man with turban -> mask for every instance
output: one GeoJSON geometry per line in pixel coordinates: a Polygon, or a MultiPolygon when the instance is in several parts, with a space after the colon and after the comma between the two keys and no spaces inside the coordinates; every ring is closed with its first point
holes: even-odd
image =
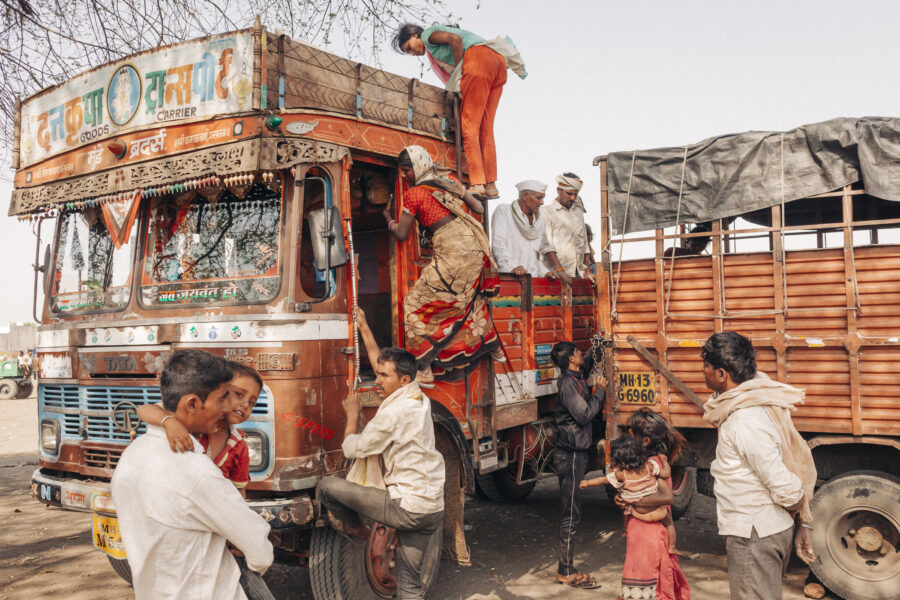
{"type": "Polygon", "coordinates": [[[511,272],[520,276],[529,274],[533,277],[548,277],[548,270],[540,261],[540,250],[545,222],[541,215],[540,208],[543,204],[547,184],[534,180],[526,180],[516,184],[519,198],[508,204],[502,204],[495,209],[492,219],[492,251],[499,270],[503,272],[511,272]]]}
{"type": "Polygon", "coordinates": [[[540,251],[545,267],[567,282],[573,277],[584,277],[594,282],[595,278],[589,269],[590,254],[585,226],[583,205],[579,197],[579,192],[584,182],[574,173],[569,172],[557,177],[557,197],[555,201],[541,209],[541,216],[546,221],[540,251]]]}

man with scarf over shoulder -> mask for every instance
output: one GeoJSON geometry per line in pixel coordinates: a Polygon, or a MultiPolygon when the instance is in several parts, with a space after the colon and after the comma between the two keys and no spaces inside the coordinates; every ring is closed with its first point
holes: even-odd
{"type": "Polygon", "coordinates": [[[777,600],[782,598],[782,581],[790,555],[792,538],[798,555],[807,565],[815,560],[811,542],[812,517],[809,504],[816,480],[816,469],[809,447],[793,425],[790,414],[804,399],[804,391],[773,380],[757,370],[754,350],[750,341],[736,332],[727,331],[711,335],[701,350],[704,378],[713,393],[704,405],[704,419],[718,427],[717,455],[710,468],[715,482],[719,534],[726,538],[730,592],[732,600],[777,600]]]}
{"type": "Polygon", "coordinates": [[[342,403],[347,419],[342,448],[345,457],[356,461],[345,479],[335,476],[324,477],[317,486],[317,499],[327,508],[330,522],[337,531],[349,537],[369,538],[369,522],[379,523],[397,529],[397,599],[402,600],[422,600],[432,584],[439,565],[442,544],[445,468],[442,455],[436,450],[430,400],[422,392],[414,378],[416,374],[415,360],[409,352],[400,348],[379,349],[362,309],[357,308],[354,315],[370,362],[376,373],[376,390],[382,401],[375,414],[359,432],[358,423],[362,408],[357,394],[346,395],[342,403]]]}
{"type": "Polygon", "coordinates": [[[575,173],[565,173],[557,177],[557,200],[541,208],[541,214],[546,222],[540,250],[545,266],[567,283],[574,277],[588,278],[593,284],[596,279],[590,268],[590,254],[584,217],[585,211],[579,193],[584,183],[575,173]]]}
{"type": "Polygon", "coordinates": [[[540,249],[545,223],[539,208],[543,205],[547,184],[534,180],[526,180],[516,184],[518,198],[509,204],[500,204],[495,210],[492,216],[492,249],[499,271],[512,273],[518,276],[529,274],[533,277],[556,277],[555,272],[549,271],[540,261],[540,249]]]}
{"type": "Polygon", "coordinates": [[[581,494],[580,485],[586,470],[587,454],[592,444],[592,422],[597,415],[602,413],[607,381],[604,377],[599,377],[593,394],[586,378],[594,369],[593,355],[589,353],[588,357],[571,342],[565,341],[556,344],[551,351],[551,358],[561,371],[557,381],[558,395],[555,416],[557,427],[553,463],[558,475],[560,488],[560,520],[557,583],[584,589],[594,589],[601,586],[594,577],[578,571],[574,565],[574,538],[581,514],[580,507],[581,494]]]}

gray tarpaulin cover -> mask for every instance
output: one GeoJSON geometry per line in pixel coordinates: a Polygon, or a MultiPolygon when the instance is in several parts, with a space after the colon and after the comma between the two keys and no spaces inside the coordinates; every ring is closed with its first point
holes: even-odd
{"type": "Polygon", "coordinates": [[[683,171],[684,177],[679,224],[695,223],[727,217],[834,190],[863,179],[868,194],[887,200],[900,202],[900,118],[867,117],[859,119],[841,118],[800,127],[787,132],[750,132],[716,137],[688,146],[686,164],[683,147],[610,153],[607,165],[608,199],[612,231],[616,234],[626,233],[675,226],[683,171]]]}

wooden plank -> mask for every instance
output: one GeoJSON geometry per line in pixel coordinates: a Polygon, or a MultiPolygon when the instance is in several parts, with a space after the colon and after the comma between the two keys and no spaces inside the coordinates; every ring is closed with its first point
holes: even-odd
{"type": "Polygon", "coordinates": [[[683,382],[668,368],[664,365],[655,357],[630,334],[627,338],[628,343],[632,345],[636,351],[656,369],[682,393],[686,396],[702,411],[704,402],[683,382]]]}

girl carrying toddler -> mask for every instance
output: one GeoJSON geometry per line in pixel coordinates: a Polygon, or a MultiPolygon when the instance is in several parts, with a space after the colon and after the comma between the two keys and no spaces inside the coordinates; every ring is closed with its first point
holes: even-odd
{"type": "Polygon", "coordinates": [[[666,529],[668,538],[668,550],[670,554],[679,554],[675,548],[676,534],[672,517],[667,505],[651,509],[635,506],[634,502],[659,492],[659,479],[667,480],[672,474],[666,455],[659,455],[646,458],[644,449],[640,441],[627,434],[616,439],[611,443],[610,452],[613,469],[604,476],[581,481],[580,488],[609,484],[617,490],[626,505],[624,513],[624,524],[627,528],[629,515],[648,523],[660,521],[666,529]]]}

